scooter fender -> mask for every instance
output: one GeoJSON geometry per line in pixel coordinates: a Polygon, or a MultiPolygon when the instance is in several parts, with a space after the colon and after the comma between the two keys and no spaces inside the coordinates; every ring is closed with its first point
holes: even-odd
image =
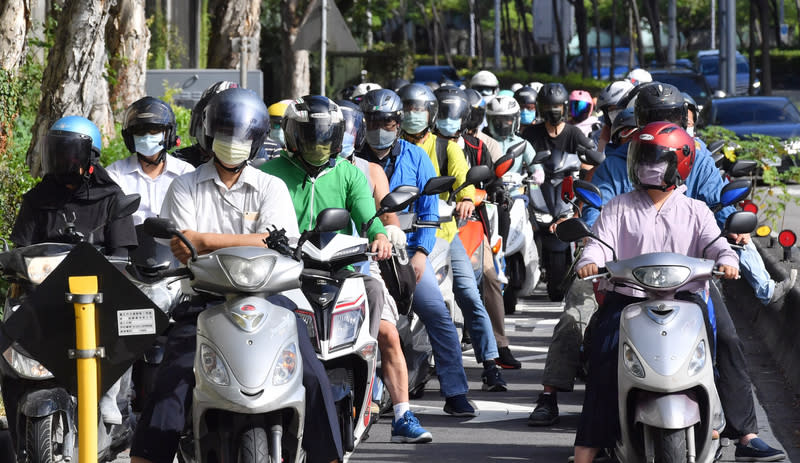
{"type": "Polygon", "coordinates": [[[64,388],[54,388],[33,391],[25,395],[21,400],[19,407],[19,413],[30,418],[35,418],[48,416],[58,412],[65,412],[70,422],[74,422],[75,407],[76,405],[71,395],[64,388]]]}
{"type": "Polygon", "coordinates": [[[662,429],[682,429],[692,426],[701,421],[700,408],[697,402],[686,393],[679,393],[664,395],[639,392],[634,412],[634,422],[643,424],[662,429]]]}

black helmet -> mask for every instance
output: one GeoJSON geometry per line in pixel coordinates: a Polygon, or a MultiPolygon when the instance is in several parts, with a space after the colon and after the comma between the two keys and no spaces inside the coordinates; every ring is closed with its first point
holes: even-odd
{"type": "Polygon", "coordinates": [[[365,140],[365,126],[363,113],[357,104],[349,100],[337,100],[336,102],[339,106],[343,114],[344,120],[343,151],[348,141],[352,142],[353,152],[359,152],[363,147],[365,140]],[[350,137],[352,141],[348,140],[350,137]]]}
{"type": "MultiPolygon", "coordinates": [[[[410,112],[420,112],[424,111],[428,113],[427,128],[434,127],[438,114],[438,102],[434,93],[428,86],[415,83],[400,88],[397,94],[402,102],[405,119],[410,119],[410,112]]],[[[411,132],[404,127],[407,133],[416,134],[424,131],[424,128],[417,131],[411,132]]]]}
{"type": "Polygon", "coordinates": [[[697,124],[697,120],[699,111],[698,106],[696,102],[691,95],[685,92],[681,92],[687,105],[687,110],[692,112],[693,116],[693,121],[697,124]]]}
{"type": "Polygon", "coordinates": [[[400,125],[403,120],[403,103],[399,96],[394,91],[387,89],[377,89],[369,92],[363,97],[360,103],[360,107],[365,116],[367,142],[374,148],[380,150],[391,147],[396,141],[400,133],[400,125]],[[376,137],[370,141],[370,134],[369,125],[374,122],[385,123],[389,121],[395,121],[398,126],[394,137],[391,141],[387,140],[379,140],[376,137]]]}
{"type": "Polygon", "coordinates": [[[457,87],[448,85],[441,87],[434,92],[436,98],[438,102],[439,108],[436,126],[439,133],[444,136],[449,138],[457,136],[459,131],[464,129],[464,123],[469,115],[470,111],[465,92],[457,87]]]}
{"type": "Polygon", "coordinates": [[[326,97],[319,95],[308,95],[298,99],[288,106],[285,115],[284,128],[287,150],[293,153],[314,169],[322,167],[327,164],[329,160],[339,154],[342,148],[342,143],[345,126],[344,117],[338,105],[326,97]]]}
{"type": "Polygon", "coordinates": [[[203,117],[205,109],[212,97],[218,93],[231,88],[238,88],[238,83],[227,81],[220,81],[215,83],[205,90],[195,105],[191,112],[189,133],[197,142],[203,148],[207,150],[211,147],[205,145],[205,137],[203,117]]]}
{"type": "Polygon", "coordinates": [[[536,104],[537,100],[538,94],[533,88],[527,86],[523,86],[515,91],[514,96],[520,107],[524,108],[525,105],[532,104],[536,104]]]}
{"type": "Polygon", "coordinates": [[[154,129],[164,132],[163,152],[171,149],[180,143],[176,133],[176,120],[172,108],[166,103],[153,97],[147,96],[133,103],[127,108],[123,117],[123,125],[122,136],[127,149],[132,153],[136,152],[133,136],[139,133],[148,132],[154,129]]]}
{"type": "Polygon", "coordinates": [[[396,92],[401,88],[404,86],[409,84],[409,81],[405,79],[401,78],[395,78],[391,80],[390,80],[388,84],[385,88],[391,89],[392,90],[396,92]]]}
{"type": "Polygon", "coordinates": [[[633,108],[626,108],[618,113],[613,122],[610,133],[610,139],[613,144],[620,145],[622,139],[630,136],[637,128],[636,121],[633,108]]]}
{"type": "Polygon", "coordinates": [[[269,114],[266,106],[259,96],[251,90],[240,88],[231,88],[221,92],[213,97],[208,103],[204,112],[204,141],[208,149],[212,148],[214,139],[223,136],[237,143],[250,144],[250,153],[248,159],[252,159],[261,148],[264,140],[267,136],[269,131],[269,114]]]}
{"type": "Polygon", "coordinates": [[[482,124],[485,118],[486,110],[486,103],[481,94],[477,90],[470,88],[464,90],[470,110],[469,114],[465,122],[465,128],[469,130],[476,129],[482,124]]]}
{"type": "Polygon", "coordinates": [[[652,122],[661,121],[668,121],[679,125],[685,129],[687,125],[687,104],[683,96],[678,88],[672,85],[658,82],[652,82],[638,86],[638,93],[635,104],[635,112],[637,124],[640,128],[652,122]]]}
{"type": "Polygon", "coordinates": [[[536,102],[538,111],[547,122],[553,125],[557,125],[565,119],[569,96],[567,91],[563,84],[559,83],[547,83],[542,87],[538,93],[536,102]]]}

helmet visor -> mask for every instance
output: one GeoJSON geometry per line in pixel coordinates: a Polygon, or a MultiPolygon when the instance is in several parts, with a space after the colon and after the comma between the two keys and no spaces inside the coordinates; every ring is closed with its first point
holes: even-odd
{"type": "Polygon", "coordinates": [[[90,137],[72,132],[51,131],[46,137],[43,159],[43,170],[44,174],[64,175],[79,174],[81,168],[88,168],[92,147],[92,140],[90,137]]]}
{"type": "Polygon", "coordinates": [[[266,121],[266,110],[248,104],[244,104],[211,104],[206,107],[205,122],[205,134],[213,138],[222,135],[241,142],[262,140],[270,128],[266,121]]]}
{"type": "Polygon", "coordinates": [[[685,106],[681,106],[679,107],[646,109],[638,108],[636,113],[638,126],[642,127],[652,122],[665,121],[674,123],[685,128],[687,115],[687,110],[685,106]]]}
{"type": "Polygon", "coordinates": [[[577,118],[587,114],[590,109],[591,105],[589,102],[580,100],[573,100],[569,102],[569,107],[570,117],[577,118]]]}
{"type": "Polygon", "coordinates": [[[505,115],[507,116],[491,116],[489,123],[491,131],[494,136],[502,139],[510,137],[513,133],[513,129],[515,116],[505,115]]]}
{"type": "Polygon", "coordinates": [[[299,151],[305,160],[314,165],[322,165],[327,161],[330,156],[338,154],[341,150],[344,131],[344,125],[342,121],[332,122],[331,117],[319,118],[314,118],[315,113],[309,120],[309,122],[298,122],[296,128],[299,151]]]}
{"type": "Polygon", "coordinates": [[[468,114],[469,108],[466,101],[461,98],[447,98],[440,101],[439,104],[438,119],[463,119],[468,114]]]}

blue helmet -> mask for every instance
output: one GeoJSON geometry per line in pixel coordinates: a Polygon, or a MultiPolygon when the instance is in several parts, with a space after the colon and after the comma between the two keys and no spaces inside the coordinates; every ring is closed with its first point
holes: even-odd
{"type": "Polygon", "coordinates": [[[70,177],[74,179],[79,176],[91,173],[91,165],[99,161],[101,145],[101,134],[97,126],[88,119],[80,116],[68,116],[58,120],[52,125],[45,138],[45,148],[43,153],[42,164],[44,174],[51,174],[61,177],[70,177]]]}
{"type": "Polygon", "coordinates": [[[96,152],[98,157],[102,148],[102,138],[99,128],[90,120],[81,116],[67,116],[58,120],[51,126],[50,131],[56,131],[71,132],[81,134],[88,136],[92,139],[92,149],[96,152]]]}

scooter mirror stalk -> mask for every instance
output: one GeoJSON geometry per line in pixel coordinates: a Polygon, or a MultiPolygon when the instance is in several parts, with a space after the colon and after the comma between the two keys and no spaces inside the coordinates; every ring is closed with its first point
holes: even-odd
{"type": "Polygon", "coordinates": [[[609,245],[594,235],[583,220],[576,218],[571,218],[559,224],[556,228],[556,235],[559,240],[566,242],[572,242],[589,237],[594,239],[605,246],[612,251],[613,261],[617,261],[617,256],[615,250],[609,245]]]}
{"type": "Polygon", "coordinates": [[[371,226],[375,219],[388,212],[399,212],[410,206],[419,196],[419,191],[416,187],[408,185],[401,185],[384,197],[381,201],[381,207],[370,220],[364,223],[360,231],[362,237],[366,237],[367,231],[371,226]]]}

